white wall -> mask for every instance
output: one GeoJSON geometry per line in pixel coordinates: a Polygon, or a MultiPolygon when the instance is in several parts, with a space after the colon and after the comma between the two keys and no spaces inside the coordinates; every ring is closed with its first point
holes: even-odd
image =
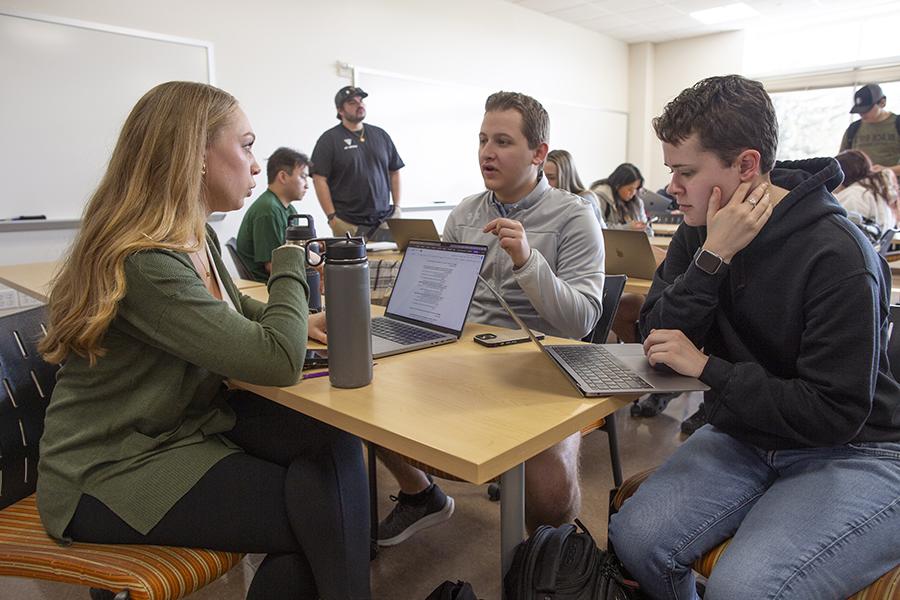
{"type": "Polygon", "coordinates": [[[644,174],[646,187],[655,190],[667,184],[669,180],[668,169],[664,166],[661,147],[652,129],[651,119],[661,113],[665,105],[684,89],[709,76],[743,73],[744,65],[744,32],[729,32],[680,40],[652,45],[652,56],[647,44],[633,45],[630,51],[629,82],[634,93],[630,94],[629,109],[630,117],[628,155],[644,174]],[[646,91],[643,96],[638,91],[642,88],[646,91]]]}
{"type": "MultiPolygon", "coordinates": [[[[626,44],[499,0],[399,0],[326,2],[307,0],[262,0],[255,3],[233,0],[156,0],[150,3],[133,0],[0,0],[0,8],[59,16],[211,41],[215,47],[216,84],[234,94],[241,102],[257,134],[256,155],[261,160],[282,144],[310,153],[319,134],[336,123],[333,99],[336,90],[349,82],[335,67],[337,61],[415,76],[509,90],[623,111],[628,110],[628,99],[621,85],[609,85],[628,79],[628,50],[626,44]]],[[[12,237],[0,235],[0,258],[4,262],[24,262],[32,258],[18,251],[12,237]]],[[[321,234],[328,227],[312,192],[296,208],[314,215],[321,234]]],[[[234,213],[215,226],[222,240],[236,234],[242,215],[234,213]]],[[[63,253],[69,237],[61,234],[48,252],[63,253]]],[[[435,218],[442,227],[446,212],[422,215],[435,218]]],[[[257,192],[266,188],[265,173],[258,178],[257,192]]],[[[369,114],[369,121],[378,125],[378,114],[369,114]]],[[[476,136],[478,123],[472,123],[472,136],[476,136]]]]}

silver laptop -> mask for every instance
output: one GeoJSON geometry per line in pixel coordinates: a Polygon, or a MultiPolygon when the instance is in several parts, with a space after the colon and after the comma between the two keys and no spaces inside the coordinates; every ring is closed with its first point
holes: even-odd
{"type": "Polygon", "coordinates": [[[375,358],[406,352],[457,341],[461,335],[487,250],[487,246],[435,241],[414,240],[409,243],[394,284],[384,316],[372,319],[372,350],[375,358]]]}
{"type": "Polygon", "coordinates": [[[604,229],[603,234],[605,249],[605,273],[612,275],[624,274],[632,278],[647,279],[652,280],[657,267],[655,257],[647,234],[642,231],[632,230],[604,229]]]}
{"type": "Polygon", "coordinates": [[[554,363],[583,395],[588,397],[627,393],[666,393],[708,390],[708,386],[695,378],[655,370],[646,359],[641,344],[584,344],[544,345],[489,283],[479,276],[482,283],[488,288],[519,327],[527,333],[531,339],[554,363]]]}
{"type": "Polygon", "coordinates": [[[431,219],[409,219],[401,218],[399,219],[389,219],[386,221],[392,237],[396,243],[400,252],[405,252],[410,239],[439,241],[440,237],[434,223],[431,219]]]}

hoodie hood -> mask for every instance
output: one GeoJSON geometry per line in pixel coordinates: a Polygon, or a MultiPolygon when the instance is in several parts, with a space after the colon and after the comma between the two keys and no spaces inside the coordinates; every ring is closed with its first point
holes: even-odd
{"type": "Polygon", "coordinates": [[[830,192],[843,181],[843,174],[837,161],[832,158],[814,158],[801,160],[777,162],[769,177],[773,184],[790,191],[775,208],[769,221],[752,244],[768,244],[787,236],[830,214],[846,215],[845,211],[830,192]]]}

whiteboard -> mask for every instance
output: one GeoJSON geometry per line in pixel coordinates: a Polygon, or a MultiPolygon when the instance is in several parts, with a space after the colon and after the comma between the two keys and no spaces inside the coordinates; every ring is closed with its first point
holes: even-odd
{"type": "MultiPolygon", "coordinates": [[[[393,140],[406,166],[401,171],[402,190],[401,201],[403,208],[453,206],[465,197],[482,191],[484,187],[478,163],[478,136],[487,97],[496,90],[357,68],[356,85],[366,90],[367,121],[386,130],[393,140]]],[[[548,99],[538,98],[550,115],[550,149],[560,148],[571,151],[584,184],[605,177],[620,163],[625,162],[627,135],[627,114],[598,107],[548,99]]]]}
{"type": "Polygon", "coordinates": [[[4,90],[0,97],[0,128],[7,142],[0,146],[0,171],[7,186],[0,208],[0,218],[41,214],[51,219],[77,218],[101,178],[125,118],[139,98],[154,85],[171,80],[185,80],[209,83],[212,79],[212,47],[210,43],[91,23],[7,11],[0,14],[0,78],[4,90]]]}

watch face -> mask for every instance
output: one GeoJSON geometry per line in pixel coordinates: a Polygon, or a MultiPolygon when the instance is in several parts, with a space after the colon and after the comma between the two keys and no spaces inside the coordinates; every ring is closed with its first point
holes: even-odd
{"type": "Polygon", "coordinates": [[[695,261],[698,267],[709,274],[715,274],[719,269],[722,263],[722,259],[711,252],[703,249],[697,256],[695,261]]]}

